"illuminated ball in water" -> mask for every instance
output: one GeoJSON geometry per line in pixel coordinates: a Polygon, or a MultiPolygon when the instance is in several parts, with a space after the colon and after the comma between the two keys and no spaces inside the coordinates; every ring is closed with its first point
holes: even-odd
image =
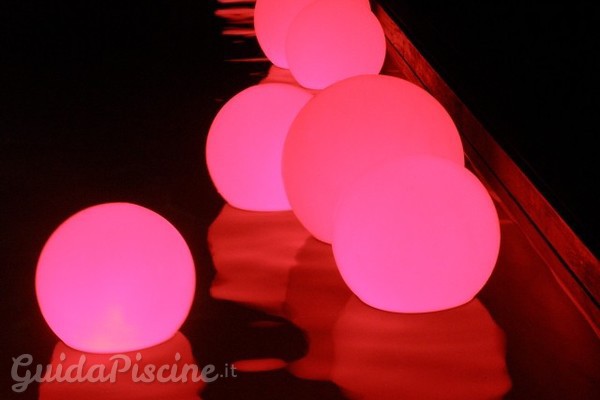
{"type": "Polygon", "coordinates": [[[374,168],[352,184],[344,194],[337,208],[334,227],[333,248],[335,259],[342,277],[352,291],[365,303],[381,310],[412,313],[436,311],[455,307],[470,301],[482,288],[492,273],[498,256],[500,241],[500,229],[498,217],[492,199],[483,185],[470,171],[448,160],[427,156],[413,156],[391,161],[374,168]]]}
{"type": "Polygon", "coordinates": [[[284,142],[290,126],[301,108],[312,98],[312,94],[300,87],[278,83],[268,83],[254,86],[244,90],[228,101],[217,114],[209,130],[206,146],[206,157],[208,169],[213,182],[219,192],[230,205],[242,209],[256,211],[272,211],[289,210],[290,206],[284,189],[281,168],[281,161],[284,142]]]}
{"type": "Polygon", "coordinates": [[[129,203],[106,203],[82,210],[63,222],[50,237],[41,252],[36,271],[36,294],[41,311],[49,326],[64,343],[78,350],[96,353],[111,353],[131,351],[152,346],[170,339],[178,330],[188,315],[195,293],[195,268],[189,248],[177,229],[154,211],[129,203]]]}
{"type": "Polygon", "coordinates": [[[349,4],[347,0],[319,0],[301,10],[290,25],[286,41],[286,55],[291,73],[301,86],[313,89],[322,89],[336,82],[349,77],[364,74],[378,74],[382,68],[386,51],[386,44],[384,32],[378,20],[370,10],[359,2],[353,2],[349,4]]]}
{"type": "Polygon", "coordinates": [[[318,93],[301,111],[293,123],[285,143],[282,164],[285,187],[292,209],[302,224],[317,238],[331,244],[332,237],[334,208],[343,189],[363,172],[387,159],[418,153],[443,157],[463,166],[463,150],[458,132],[451,118],[438,101],[422,89],[403,79],[380,75],[366,75],[351,78],[335,84],[318,93]]]}
{"type": "Polygon", "coordinates": [[[269,60],[275,65],[281,68],[289,68],[285,52],[285,42],[290,24],[299,12],[305,7],[316,0],[257,0],[254,11],[254,26],[258,43],[269,60]]]}

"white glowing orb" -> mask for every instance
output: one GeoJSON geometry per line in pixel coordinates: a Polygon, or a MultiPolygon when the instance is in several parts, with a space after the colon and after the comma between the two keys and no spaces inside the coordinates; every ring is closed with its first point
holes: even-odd
{"type": "Polygon", "coordinates": [[[292,209],[302,224],[318,239],[330,243],[332,238],[334,208],[343,189],[361,174],[384,160],[411,154],[429,154],[449,159],[460,165],[464,163],[462,144],[457,130],[451,118],[442,106],[427,92],[403,79],[379,75],[364,75],[339,82],[318,93],[300,112],[291,127],[284,147],[283,160],[283,174],[285,187],[292,209]]]}
{"type": "Polygon", "coordinates": [[[386,48],[385,36],[380,23],[373,13],[360,2],[343,0],[319,0],[301,10],[290,25],[285,45],[286,55],[291,73],[301,86],[313,89],[322,89],[345,78],[362,74],[376,74],[380,72],[385,58],[386,48]]]}
{"type": "Polygon", "coordinates": [[[281,68],[289,68],[285,52],[285,42],[290,24],[300,11],[315,0],[257,0],[254,11],[254,26],[258,43],[269,60],[275,65],[281,68]]]}
{"type": "Polygon", "coordinates": [[[371,170],[353,183],[343,195],[337,208],[333,241],[334,256],[342,277],[352,291],[366,304],[382,310],[407,313],[436,311],[461,305],[471,300],[482,288],[492,273],[498,256],[500,241],[500,225],[493,201],[484,186],[470,171],[451,161],[429,156],[413,156],[391,161],[371,170]]]}
{"type": "Polygon", "coordinates": [[[151,210],[129,203],[107,203],[84,209],[63,222],[48,239],[39,258],[36,274],[36,294],[41,311],[49,326],[64,343],[78,350],[96,353],[112,353],[137,350],[164,342],[174,335],[187,317],[195,293],[195,268],[189,248],[180,233],[165,219],[151,210]]]}
{"type": "Polygon", "coordinates": [[[208,169],[213,182],[219,192],[228,203],[237,208],[255,211],[274,211],[289,210],[290,206],[284,189],[281,170],[281,162],[284,142],[290,126],[301,108],[312,98],[312,94],[301,88],[286,84],[269,83],[251,87],[241,92],[228,101],[221,109],[213,121],[208,134],[206,146],[206,157],[208,169]]]}

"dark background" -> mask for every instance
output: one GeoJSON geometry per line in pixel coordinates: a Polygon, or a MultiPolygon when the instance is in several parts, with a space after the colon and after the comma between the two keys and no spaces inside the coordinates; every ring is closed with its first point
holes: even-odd
{"type": "MultiPolygon", "coordinates": [[[[215,17],[217,2],[204,0],[166,1],[0,2],[0,133],[0,255],[0,309],[2,325],[0,340],[0,398],[38,399],[37,385],[31,385],[24,394],[11,392],[12,357],[31,353],[34,365],[47,365],[58,340],[43,319],[36,301],[34,284],[37,259],[46,240],[61,222],[81,209],[104,202],[128,201],[150,208],[172,222],[188,243],[195,261],[197,278],[195,299],[188,317],[180,331],[192,344],[196,364],[222,366],[235,360],[274,358],[286,361],[303,358],[309,348],[304,333],[289,321],[236,303],[209,297],[209,290],[215,271],[207,244],[207,231],[224,203],[211,184],[205,165],[204,146],[209,126],[221,106],[236,93],[255,84],[268,73],[269,63],[226,62],[230,58],[255,57],[260,54],[254,39],[228,38],[221,34],[226,20],[215,17]]],[[[204,399],[225,399],[243,396],[247,399],[284,399],[344,398],[333,383],[298,378],[283,369],[216,382],[201,393],[204,399]]]]}
{"type": "Polygon", "coordinates": [[[600,18],[598,3],[577,1],[565,3],[481,1],[440,2],[429,0],[382,0],[417,47],[432,64],[555,208],[597,256],[600,249],[598,225],[599,220],[597,187],[600,180],[596,137],[600,131],[598,127],[598,73],[600,65],[598,33],[600,18]]]}
{"type": "MultiPolygon", "coordinates": [[[[206,230],[223,203],[212,187],[204,164],[204,140],[212,119],[224,101],[251,84],[247,70],[223,61],[229,44],[221,38],[219,20],[213,16],[215,1],[191,1],[166,1],[0,2],[0,255],[0,292],[3,323],[0,345],[3,383],[10,379],[11,357],[21,354],[32,354],[36,363],[47,363],[57,339],[43,320],[37,306],[34,288],[35,265],[42,247],[49,236],[64,219],[85,207],[104,202],[124,201],[136,203],[154,210],[172,222],[188,242],[199,270],[198,287],[189,325],[203,327],[193,316],[204,306],[212,273],[206,242],[206,230]]],[[[19,398],[36,398],[35,387],[19,398]]],[[[210,319],[210,312],[201,314],[210,319]]]]}
{"type": "MultiPolygon", "coordinates": [[[[211,185],[204,163],[204,138],[219,107],[234,94],[258,81],[269,65],[227,63],[233,44],[222,37],[220,20],[213,17],[216,1],[104,1],[58,2],[2,1],[0,5],[0,284],[3,323],[0,345],[4,383],[12,356],[30,352],[36,361],[47,362],[56,339],[39,314],[33,284],[37,257],[48,236],[65,218],[86,207],[103,202],[129,201],[151,208],[171,221],[185,237],[200,268],[196,304],[182,332],[203,345],[196,349],[199,361],[217,363],[227,359],[229,352],[262,351],[252,339],[265,333],[248,334],[241,325],[233,337],[218,337],[233,330],[202,323],[216,315],[229,315],[243,321],[264,317],[232,305],[210,303],[208,289],[213,272],[206,244],[206,231],[223,203],[211,185]],[[235,349],[219,347],[219,343],[236,343],[235,349]]],[[[592,142],[597,114],[595,86],[598,14],[592,4],[570,3],[561,7],[542,4],[510,5],[503,2],[474,2],[390,1],[413,40],[594,251],[598,252],[597,196],[593,192],[598,181],[597,152],[592,142]]],[[[287,331],[269,338],[274,352],[283,358],[296,357],[306,350],[301,334],[286,325],[287,331]]],[[[296,392],[301,383],[278,379],[281,393],[296,392]]]]}

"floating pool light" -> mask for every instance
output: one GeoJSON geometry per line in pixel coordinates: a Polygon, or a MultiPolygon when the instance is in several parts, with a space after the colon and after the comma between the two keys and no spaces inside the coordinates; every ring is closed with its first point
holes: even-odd
{"type": "Polygon", "coordinates": [[[493,271],[499,251],[500,239],[499,221],[492,199],[480,181],[470,172],[456,163],[435,157],[415,156],[391,161],[371,170],[351,185],[341,198],[337,211],[334,225],[333,248],[335,259],[342,277],[352,291],[365,303],[381,310],[410,313],[436,311],[461,305],[471,300],[485,284],[493,271]]]}
{"type": "Polygon", "coordinates": [[[281,162],[284,142],[290,126],[301,108],[312,98],[312,94],[299,87],[277,83],[269,83],[254,86],[244,90],[228,101],[217,114],[209,130],[206,146],[206,157],[209,173],[218,191],[230,205],[242,209],[256,211],[272,211],[289,210],[290,206],[284,189],[281,168],[281,162]]]}
{"type": "Polygon", "coordinates": [[[464,161],[461,141],[457,130],[451,118],[439,102],[424,90],[405,80],[384,75],[363,75],[339,82],[318,93],[300,112],[291,127],[285,143],[283,155],[283,177],[288,198],[294,212],[304,226],[318,239],[331,243],[333,226],[333,213],[340,194],[349,183],[374,166],[388,159],[413,154],[428,154],[449,159],[462,166],[464,161]]]}
{"type": "Polygon", "coordinates": [[[195,268],[189,248],[181,235],[168,221],[151,210],[129,203],[108,203],[91,207],[77,213],[61,224],[47,241],[40,256],[36,273],[36,294],[41,311],[49,326],[64,343],[78,350],[95,353],[111,353],[131,351],[152,346],[170,339],[178,330],[188,315],[195,293],[195,268]]]}
{"type": "Polygon", "coordinates": [[[289,68],[285,52],[285,42],[290,24],[300,11],[315,0],[257,0],[254,11],[254,24],[257,40],[261,48],[269,60],[275,65],[281,68],[289,68]]]}
{"type": "Polygon", "coordinates": [[[363,74],[378,74],[382,68],[386,51],[386,44],[384,32],[377,18],[361,1],[333,0],[319,0],[303,8],[290,25],[285,44],[286,55],[291,73],[301,86],[313,89],[323,89],[333,83],[352,76],[363,74]]]}

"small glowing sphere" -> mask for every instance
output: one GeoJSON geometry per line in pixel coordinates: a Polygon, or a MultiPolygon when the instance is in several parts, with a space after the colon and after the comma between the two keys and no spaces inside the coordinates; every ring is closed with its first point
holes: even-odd
{"type": "Polygon", "coordinates": [[[290,85],[277,83],[256,85],[246,89],[235,96],[224,105],[215,118],[209,130],[206,146],[206,157],[208,169],[213,182],[219,192],[230,205],[242,209],[256,211],[274,211],[289,210],[290,206],[284,189],[281,171],[281,160],[285,138],[294,119],[302,107],[312,98],[312,94],[301,88],[290,85]]]}
{"type": "Polygon", "coordinates": [[[174,335],[187,317],[195,293],[195,268],[189,248],[179,232],[165,219],[151,210],[129,203],[107,203],[84,209],[63,222],[48,239],[39,258],[36,274],[36,294],[41,311],[49,326],[64,343],[78,350],[95,353],[112,353],[137,350],[164,342],[174,335]]]}
{"type": "Polygon", "coordinates": [[[385,58],[386,44],[384,32],[378,20],[370,10],[357,4],[348,4],[347,0],[319,0],[301,10],[290,25],[285,45],[287,58],[292,75],[302,86],[313,89],[322,89],[336,82],[352,76],[364,74],[376,74],[380,72],[385,58]]]}
{"type": "Polygon", "coordinates": [[[436,311],[461,305],[473,299],[491,275],[498,255],[500,242],[500,225],[493,201],[482,183],[467,169],[447,160],[423,155],[403,158],[385,163],[363,175],[342,196],[336,212],[333,245],[334,256],[342,277],[352,291],[366,304],[382,310],[407,313],[436,311]]]}
{"type": "Polygon", "coordinates": [[[285,42],[288,32],[289,26],[300,11],[315,0],[256,0],[254,12],[254,26],[258,43],[269,60],[275,65],[281,68],[289,68],[285,52],[285,42]]]}
{"type": "Polygon", "coordinates": [[[450,159],[463,166],[463,150],[459,134],[451,118],[440,103],[425,91],[403,79],[380,75],[363,75],[339,82],[318,93],[300,112],[291,127],[285,143],[283,157],[283,174],[285,187],[292,209],[302,224],[318,239],[331,243],[333,224],[333,213],[340,194],[346,186],[362,173],[385,160],[415,153],[428,154],[450,159]]]}

